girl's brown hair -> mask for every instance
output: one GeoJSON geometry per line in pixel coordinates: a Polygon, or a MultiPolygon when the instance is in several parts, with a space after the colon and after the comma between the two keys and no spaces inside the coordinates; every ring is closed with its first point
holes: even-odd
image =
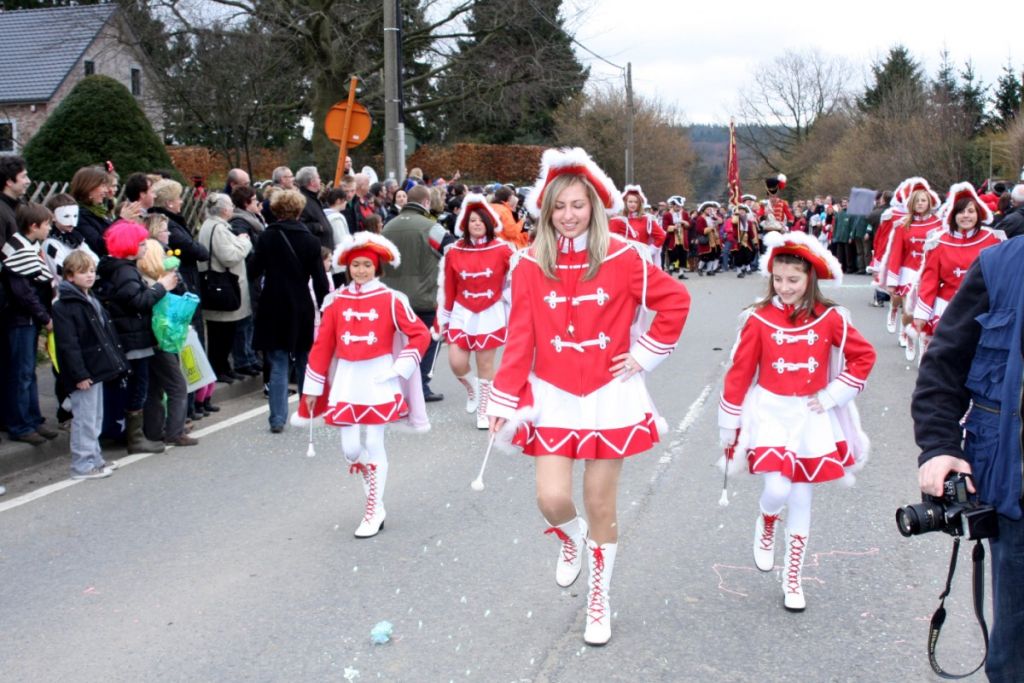
{"type": "MultiPolygon", "coordinates": [[[[787,264],[799,266],[802,271],[808,275],[808,284],[804,296],[789,316],[790,322],[795,322],[802,316],[816,318],[815,308],[820,304],[826,307],[831,307],[837,304],[824,296],[820,290],[816,271],[807,260],[791,254],[778,254],[772,258],[772,265],[787,264]]],[[[770,274],[768,294],[751,307],[755,310],[771,304],[777,293],[774,286],[774,281],[770,274]]]]}
{"type": "MultiPolygon", "coordinates": [[[[495,239],[496,231],[496,226],[493,219],[488,212],[480,209],[473,209],[468,213],[478,216],[485,227],[485,241],[489,244],[495,239]]],[[[463,246],[472,247],[472,239],[468,230],[468,225],[470,216],[467,216],[463,236],[461,240],[463,246]]]]}
{"type": "Polygon", "coordinates": [[[72,178],[70,188],[70,193],[78,203],[86,206],[90,205],[90,201],[89,196],[95,189],[108,183],[109,176],[106,170],[98,166],[86,166],[77,170],[72,178]]]}

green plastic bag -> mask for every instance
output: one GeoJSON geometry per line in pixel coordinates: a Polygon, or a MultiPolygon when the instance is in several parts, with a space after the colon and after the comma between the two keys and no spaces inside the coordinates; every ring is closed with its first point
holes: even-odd
{"type": "Polygon", "coordinates": [[[154,307],[152,313],[152,327],[160,349],[168,353],[179,353],[184,345],[187,337],[191,321],[199,304],[199,297],[191,293],[180,295],[168,293],[154,307]]]}

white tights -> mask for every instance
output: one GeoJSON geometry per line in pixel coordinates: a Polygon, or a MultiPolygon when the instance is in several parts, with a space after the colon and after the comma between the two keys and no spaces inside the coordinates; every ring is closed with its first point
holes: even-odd
{"type": "Polygon", "coordinates": [[[760,507],[762,512],[773,515],[779,513],[784,506],[788,507],[786,526],[788,532],[803,535],[809,534],[813,484],[803,483],[793,483],[777,471],[763,474],[764,480],[764,489],[760,499],[760,507]]]}
{"type": "Polygon", "coordinates": [[[386,461],[386,453],[384,447],[384,436],[386,425],[366,425],[365,449],[367,457],[363,457],[363,447],[360,440],[360,425],[351,425],[340,427],[341,434],[342,448],[345,458],[351,463],[361,461],[365,464],[386,461]]]}

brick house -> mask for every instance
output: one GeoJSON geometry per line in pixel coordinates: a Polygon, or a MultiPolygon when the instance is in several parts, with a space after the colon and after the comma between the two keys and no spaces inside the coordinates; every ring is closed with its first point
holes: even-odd
{"type": "Polygon", "coordinates": [[[130,90],[159,135],[163,128],[163,114],[152,84],[153,75],[141,52],[133,47],[136,43],[114,4],[102,4],[0,12],[0,153],[18,153],[75,85],[87,75],[102,74],[116,79],[130,90]]]}

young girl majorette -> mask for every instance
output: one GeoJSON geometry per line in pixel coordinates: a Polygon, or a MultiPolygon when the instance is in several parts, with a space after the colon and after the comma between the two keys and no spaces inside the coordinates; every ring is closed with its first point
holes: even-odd
{"type": "Polygon", "coordinates": [[[644,208],[648,203],[640,185],[627,185],[622,194],[624,208],[621,215],[610,218],[608,223],[610,232],[647,246],[650,250],[654,263],[661,264],[661,251],[667,237],[665,230],[655,217],[645,212],[644,208]]]}
{"type": "Polygon", "coordinates": [[[697,252],[700,263],[698,273],[702,277],[705,273],[714,276],[720,265],[721,242],[718,227],[720,222],[717,213],[720,206],[716,201],[705,201],[698,208],[698,216],[695,221],[694,230],[697,241],[697,252]]]}
{"type": "Polygon", "coordinates": [[[838,479],[866,460],[868,444],[852,401],[862,390],[875,361],[875,350],[850,323],[847,312],[823,297],[817,284],[820,279],[842,279],[841,264],[811,235],[795,232],[766,234],[762,271],[769,276],[768,296],[747,311],[725,380],[718,416],[722,445],[746,456],[750,473],[764,475],[764,488],[755,527],[753,549],[755,566],[766,573],[774,567],[776,533],[783,508],[787,508],[783,578],[784,607],[795,612],[805,608],[801,574],[808,543],[813,485],[838,479]]]}
{"type": "Polygon", "coordinates": [[[906,348],[906,358],[912,361],[916,354],[914,341],[910,338],[908,330],[912,322],[917,283],[923,261],[924,249],[929,233],[942,225],[942,220],[934,213],[940,203],[940,199],[923,178],[914,178],[905,188],[907,195],[907,214],[902,221],[894,224],[888,249],[886,285],[893,300],[893,307],[902,310],[902,326],[899,338],[899,346],[906,348]]]}
{"type": "Polygon", "coordinates": [[[996,245],[1005,239],[1005,234],[981,225],[992,221],[993,215],[988,206],[982,202],[970,183],[962,182],[952,186],[940,214],[944,216],[942,228],[933,232],[928,242],[918,286],[918,294],[914,311],[914,325],[922,340],[921,349],[923,354],[945,309],[959,288],[967,271],[983,249],[996,245]]]}
{"type": "Polygon", "coordinates": [[[570,586],[581,573],[583,553],[588,557],[589,577],[584,640],[592,645],[604,644],[611,638],[609,592],[617,551],[616,498],[623,458],[648,450],[659,438],[654,409],[641,372],[652,370],[673,351],[689,309],[689,296],[683,286],[641,255],[643,247],[609,234],[605,210],[617,210],[622,203],[613,183],[581,148],[545,151],[540,175],[527,201],[530,212],[539,216],[535,243],[521,255],[513,271],[508,343],[493,386],[488,410],[492,432],[514,432],[513,443],[535,458],[538,506],[560,544],[555,576],[557,585],[570,586]],[[589,525],[578,514],[572,496],[573,464],[585,460],[584,497],[589,525]],[[651,324],[644,333],[631,340],[630,329],[642,308],[654,312],[651,324]]]}
{"type": "Polygon", "coordinates": [[[467,391],[466,413],[476,412],[477,429],[487,429],[489,425],[486,412],[491,383],[494,377],[494,361],[497,349],[505,343],[507,332],[507,283],[514,247],[496,237],[501,229],[500,218],[482,194],[466,194],[455,225],[455,235],[461,238],[446,250],[441,274],[444,285],[437,290],[443,298],[438,309],[438,318],[448,345],[449,363],[455,376],[467,391]],[[476,353],[477,379],[471,378],[470,355],[476,353]]]}
{"type": "Polygon", "coordinates": [[[320,327],[308,360],[299,415],[321,416],[326,424],[340,428],[343,454],[350,465],[350,473],[361,474],[366,501],[364,515],[355,533],[355,537],[364,538],[376,535],[382,527],[386,516],[383,499],[388,472],[388,462],[384,446],[384,433],[387,424],[397,421],[409,413],[409,401],[422,406],[422,396],[406,398],[410,393],[423,392],[418,374],[420,359],[430,342],[430,333],[410,307],[404,295],[383,285],[377,277],[384,262],[398,266],[401,257],[394,244],[380,235],[362,231],[335,249],[335,262],[347,267],[351,283],[334,292],[334,298],[323,311],[320,327]],[[365,444],[360,441],[360,425],[365,425],[365,444]]]}

